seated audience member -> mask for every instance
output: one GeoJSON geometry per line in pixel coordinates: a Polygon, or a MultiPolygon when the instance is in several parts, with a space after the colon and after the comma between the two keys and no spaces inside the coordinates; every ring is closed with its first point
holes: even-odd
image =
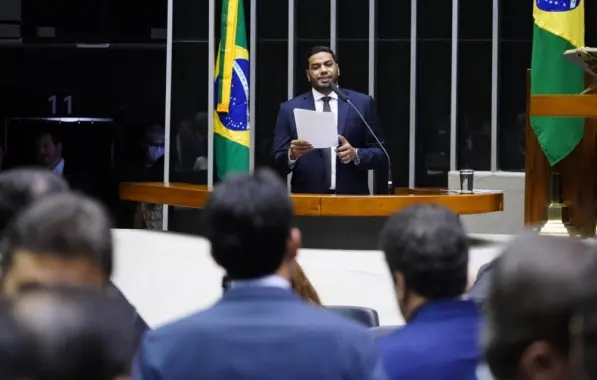
{"type": "Polygon", "coordinates": [[[133,348],[131,326],[128,320],[128,310],[115,300],[101,293],[89,288],[52,287],[47,289],[36,287],[30,287],[22,293],[19,298],[4,302],[0,307],[0,378],[6,379],[51,380],[114,380],[126,373],[133,348]]]}
{"type": "MultiPolygon", "coordinates": [[[[581,240],[525,234],[510,243],[503,254],[495,261],[488,296],[485,305],[486,319],[483,337],[483,343],[487,364],[496,380],[570,380],[595,378],[583,376],[582,346],[583,340],[574,339],[574,336],[584,335],[587,326],[592,332],[592,342],[585,354],[593,354],[595,345],[595,323],[578,326],[578,311],[584,306],[592,306],[584,301],[587,290],[591,291],[593,303],[597,298],[597,290],[594,285],[597,274],[595,270],[596,250],[581,240]],[[592,269],[588,274],[586,268],[592,269]]],[[[589,361],[594,361],[594,357],[586,357],[589,361]]],[[[595,322],[595,314],[589,319],[595,322]]]]}
{"type": "Polygon", "coordinates": [[[321,306],[321,301],[317,292],[304,272],[300,264],[296,263],[292,272],[290,280],[292,290],[302,299],[315,305],[321,306]]]}
{"type": "Polygon", "coordinates": [[[302,300],[291,291],[290,278],[296,264],[296,256],[301,243],[300,231],[293,224],[293,207],[286,188],[276,174],[268,170],[259,170],[253,175],[231,175],[215,187],[204,209],[207,229],[205,235],[211,243],[211,253],[215,262],[225,270],[231,281],[230,288],[212,308],[147,333],[144,338],[133,368],[133,379],[186,380],[190,379],[245,380],[304,380],[308,379],[345,380],[386,379],[372,335],[364,328],[302,300]]]}
{"type": "MultiPolygon", "coordinates": [[[[21,287],[30,283],[48,285],[59,284],[91,286],[103,290],[129,310],[131,323],[134,327],[137,341],[146,330],[147,326],[127,300],[109,281],[112,270],[113,251],[110,219],[104,209],[95,201],[84,196],[70,193],[59,193],[45,196],[20,212],[4,231],[0,246],[1,257],[0,266],[2,273],[0,284],[2,294],[9,297],[16,297],[21,287]]],[[[3,194],[2,181],[0,177],[0,200],[3,194]]]]}
{"type": "Polygon", "coordinates": [[[90,198],[70,193],[48,195],[24,209],[3,232],[3,236],[0,247],[2,252],[2,292],[8,296],[15,296],[23,285],[32,284],[75,284],[95,287],[101,290],[107,285],[112,271],[112,240],[110,219],[102,207],[90,198]]]}
{"type": "Polygon", "coordinates": [[[478,343],[480,315],[474,302],[461,299],[467,285],[468,263],[468,238],[457,215],[445,208],[435,205],[415,205],[397,213],[389,219],[381,234],[380,242],[395,284],[395,291],[400,309],[407,323],[404,327],[380,340],[380,346],[388,377],[393,380],[426,379],[460,380],[475,379],[475,373],[481,355],[478,343]]]}
{"type": "MultiPolygon", "coordinates": [[[[69,190],[69,186],[63,178],[47,170],[39,169],[24,168],[22,169],[14,169],[0,173],[0,232],[4,230],[9,222],[24,208],[34,201],[38,200],[48,195],[58,193],[65,193],[69,190]]],[[[147,324],[118,288],[110,282],[106,289],[107,293],[116,298],[124,305],[128,307],[135,320],[135,330],[139,339],[148,328],[147,324]]]]}
{"type": "Polygon", "coordinates": [[[113,255],[112,250],[111,223],[105,211],[99,204],[87,197],[69,193],[48,195],[24,209],[3,232],[3,236],[0,247],[2,254],[2,292],[8,296],[15,296],[23,285],[32,284],[75,284],[103,289],[108,283],[112,270],[113,255]]]}

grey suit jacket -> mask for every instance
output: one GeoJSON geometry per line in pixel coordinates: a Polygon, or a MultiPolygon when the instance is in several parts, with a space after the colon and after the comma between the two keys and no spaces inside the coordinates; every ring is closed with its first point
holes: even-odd
{"type": "Polygon", "coordinates": [[[495,259],[490,262],[482,266],[477,273],[477,277],[475,282],[467,294],[469,298],[481,306],[483,305],[487,297],[489,289],[493,267],[495,259]]]}

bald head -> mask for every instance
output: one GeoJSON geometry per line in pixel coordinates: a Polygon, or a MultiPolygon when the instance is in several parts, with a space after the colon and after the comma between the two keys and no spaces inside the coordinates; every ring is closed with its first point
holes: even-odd
{"type": "Polygon", "coordinates": [[[533,361],[523,362],[522,358],[532,358],[553,363],[561,358],[559,370],[566,366],[564,358],[568,355],[570,336],[569,329],[571,318],[577,309],[583,293],[583,282],[581,278],[584,274],[585,269],[595,261],[595,248],[580,240],[526,234],[514,240],[506,249],[501,257],[497,259],[486,305],[487,319],[485,335],[485,349],[488,362],[496,378],[519,378],[515,372],[524,366],[533,373],[533,361]]]}
{"type": "Polygon", "coordinates": [[[9,221],[20,211],[34,201],[50,194],[68,191],[69,187],[65,180],[61,177],[46,169],[23,168],[25,169],[15,169],[0,173],[0,232],[4,230],[9,221]]]}
{"type": "MultiPolygon", "coordinates": [[[[517,238],[507,247],[502,256],[498,259],[490,295],[493,306],[497,302],[507,301],[507,297],[515,297],[520,302],[532,307],[532,310],[539,311],[544,307],[552,308],[555,302],[565,302],[565,297],[554,297],[554,293],[564,295],[570,295],[575,294],[579,273],[595,257],[595,248],[580,240],[527,234],[517,238]],[[523,302],[528,300],[533,302],[523,302]]],[[[496,313],[504,309],[497,308],[496,313]]]]}

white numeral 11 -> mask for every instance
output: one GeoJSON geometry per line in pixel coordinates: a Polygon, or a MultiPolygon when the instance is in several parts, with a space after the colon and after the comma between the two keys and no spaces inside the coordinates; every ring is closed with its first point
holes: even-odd
{"type": "MultiPolygon", "coordinates": [[[[56,116],[57,112],[57,99],[56,95],[53,95],[48,98],[48,102],[50,103],[51,109],[51,114],[56,116]]],[[[64,97],[62,101],[66,104],[67,111],[67,115],[71,115],[72,113],[72,96],[70,95],[65,97],[64,97]]]]}

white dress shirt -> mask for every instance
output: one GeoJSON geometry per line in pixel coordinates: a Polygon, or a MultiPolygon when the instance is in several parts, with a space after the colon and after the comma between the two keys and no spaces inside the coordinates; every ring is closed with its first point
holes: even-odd
{"type": "Polygon", "coordinates": [[[270,275],[255,279],[245,280],[235,280],[230,283],[230,288],[243,288],[266,287],[275,287],[287,289],[291,288],[290,282],[284,278],[277,275],[270,275]]]}
{"type": "MultiPolygon", "coordinates": [[[[315,111],[319,112],[323,112],[323,108],[324,104],[323,98],[327,96],[331,98],[329,102],[331,111],[335,115],[336,125],[337,130],[338,116],[338,98],[336,93],[332,92],[328,95],[323,94],[313,88],[312,90],[314,101],[315,107],[315,111]]],[[[336,190],[336,162],[337,158],[336,151],[336,147],[330,147],[331,167],[331,183],[330,190],[336,190]]],[[[291,168],[297,160],[289,160],[289,164],[291,168]]]]}
{"type": "MultiPolygon", "coordinates": [[[[336,93],[332,92],[328,95],[323,94],[312,88],[315,106],[315,110],[319,112],[323,112],[323,108],[324,104],[323,98],[327,96],[331,98],[329,101],[331,112],[335,115],[336,125],[336,129],[337,131],[338,115],[338,98],[336,93]]],[[[330,190],[335,190],[336,186],[336,162],[337,158],[336,151],[336,147],[332,147],[330,152],[331,162],[331,183],[330,190]]]]}

